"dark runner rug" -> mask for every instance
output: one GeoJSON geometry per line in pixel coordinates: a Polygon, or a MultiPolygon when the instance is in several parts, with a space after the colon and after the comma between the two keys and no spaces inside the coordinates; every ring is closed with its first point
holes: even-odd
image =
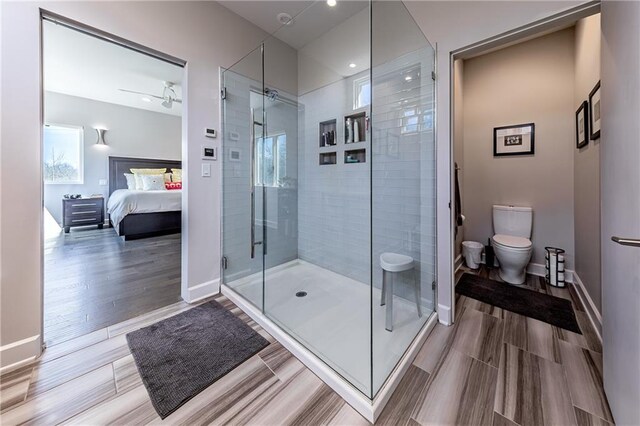
{"type": "Polygon", "coordinates": [[[509,311],[545,322],[558,327],[577,333],[582,334],[576,319],[571,302],[565,299],[511,285],[475,275],[464,273],[456,287],[456,292],[460,294],[509,311]]]}
{"type": "Polygon", "coordinates": [[[210,301],[184,312],[128,334],[126,337],[137,367],[154,407],[162,420],[200,392],[268,345],[268,341],[244,322],[215,301],[210,301]]]}

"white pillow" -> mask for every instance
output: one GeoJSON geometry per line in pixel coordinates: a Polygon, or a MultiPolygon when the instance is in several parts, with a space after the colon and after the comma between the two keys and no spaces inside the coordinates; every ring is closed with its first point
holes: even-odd
{"type": "Polygon", "coordinates": [[[134,177],[136,185],[135,189],[138,190],[143,190],[143,187],[142,174],[136,174],[138,173],[134,174],[134,177]]]}
{"type": "Polygon", "coordinates": [[[156,175],[140,175],[142,180],[143,187],[141,188],[145,191],[156,190],[166,190],[165,186],[164,175],[162,174],[158,174],[156,175]]]}
{"type": "Polygon", "coordinates": [[[129,190],[135,190],[137,189],[137,185],[136,182],[135,175],[131,173],[124,173],[125,179],[126,177],[127,186],[129,190]]]}

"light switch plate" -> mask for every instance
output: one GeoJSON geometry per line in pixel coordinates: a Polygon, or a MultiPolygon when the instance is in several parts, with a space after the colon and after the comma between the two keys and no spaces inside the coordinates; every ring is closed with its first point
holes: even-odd
{"type": "Polygon", "coordinates": [[[209,163],[204,163],[200,166],[202,166],[202,177],[210,177],[211,175],[211,164],[209,163]]]}
{"type": "Polygon", "coordinates": [[[107,179],[99,179],[99,185],[102,186],[106,186],[107,184],[107,179]]]}

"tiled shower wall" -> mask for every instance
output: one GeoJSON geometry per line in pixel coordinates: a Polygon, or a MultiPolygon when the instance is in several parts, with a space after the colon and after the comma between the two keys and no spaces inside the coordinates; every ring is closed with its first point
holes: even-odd
{"type": "MultiPolygon", "coordinates": [[[[344,116],[353,114],[353,81],[367,73],[353,76],[300,96],[299,133],[299,223],[298,255],[302,259],[367,284],[371,282],[371,263],[373,258],[373,284],[380,289],[382,276],[379,260],[381,252],[394,252],[414,257],[422,290],[422,303],[431,309],[433,300],[432,283],[435,278],[435,148],[433,132],[433,83],[430,76],[433,66],[433,53],[430,48],[414,52],[374,68],[373,75],[372,142],[344,145],[344,116]],[[319,122],[337,118],[337,147],[318,148],[319,122]],[[344,164],[344,149],[367,148],[367,163],[344,164]],[[319,165],[319,152],[337,151],[337,165],[319,165]],[[414,128],[408,125],[411,115],[415,110],[418,122],[414,128]],[[414,74],[411,81],[404,80],[410,71],[414,74]],[[373,257],[369,254],[373,243],[373,257]]],[[[414,302],[413,273],[401,273],[396,282],[396,294],[414,302]]]]}
{"type": "Polygon", "coordinates": [[[353,114],[353,80],[367,74],[358,74],[310,92],[299,97],[299,136],[300,144],[298,153],[299,163],[299,225],[298,254],[301,259],[365,283],[370,283],[370,172],[369,141],[345,145],[345,135],[344,116],[353,114]],[[319,122],[336,119],[336,146],[319,148],[319,122]],[[365,163],[344,164],[344,150],[356,148],[367,148],[367,159],[365,163]],[[319,165],[320,152],[337,152],[337,165],[319,165]]]}

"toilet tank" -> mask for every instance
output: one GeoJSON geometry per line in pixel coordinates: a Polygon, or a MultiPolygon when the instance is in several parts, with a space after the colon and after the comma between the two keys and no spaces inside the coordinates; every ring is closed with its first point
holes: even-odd
{"type": "Polygon", "coordinates": [[[531,207],[524,207],[497,205],[493,205],[493,225],[495,234],[500,234],[521,237],[529,239],[531,236],[533,211],[531,207]]]}

